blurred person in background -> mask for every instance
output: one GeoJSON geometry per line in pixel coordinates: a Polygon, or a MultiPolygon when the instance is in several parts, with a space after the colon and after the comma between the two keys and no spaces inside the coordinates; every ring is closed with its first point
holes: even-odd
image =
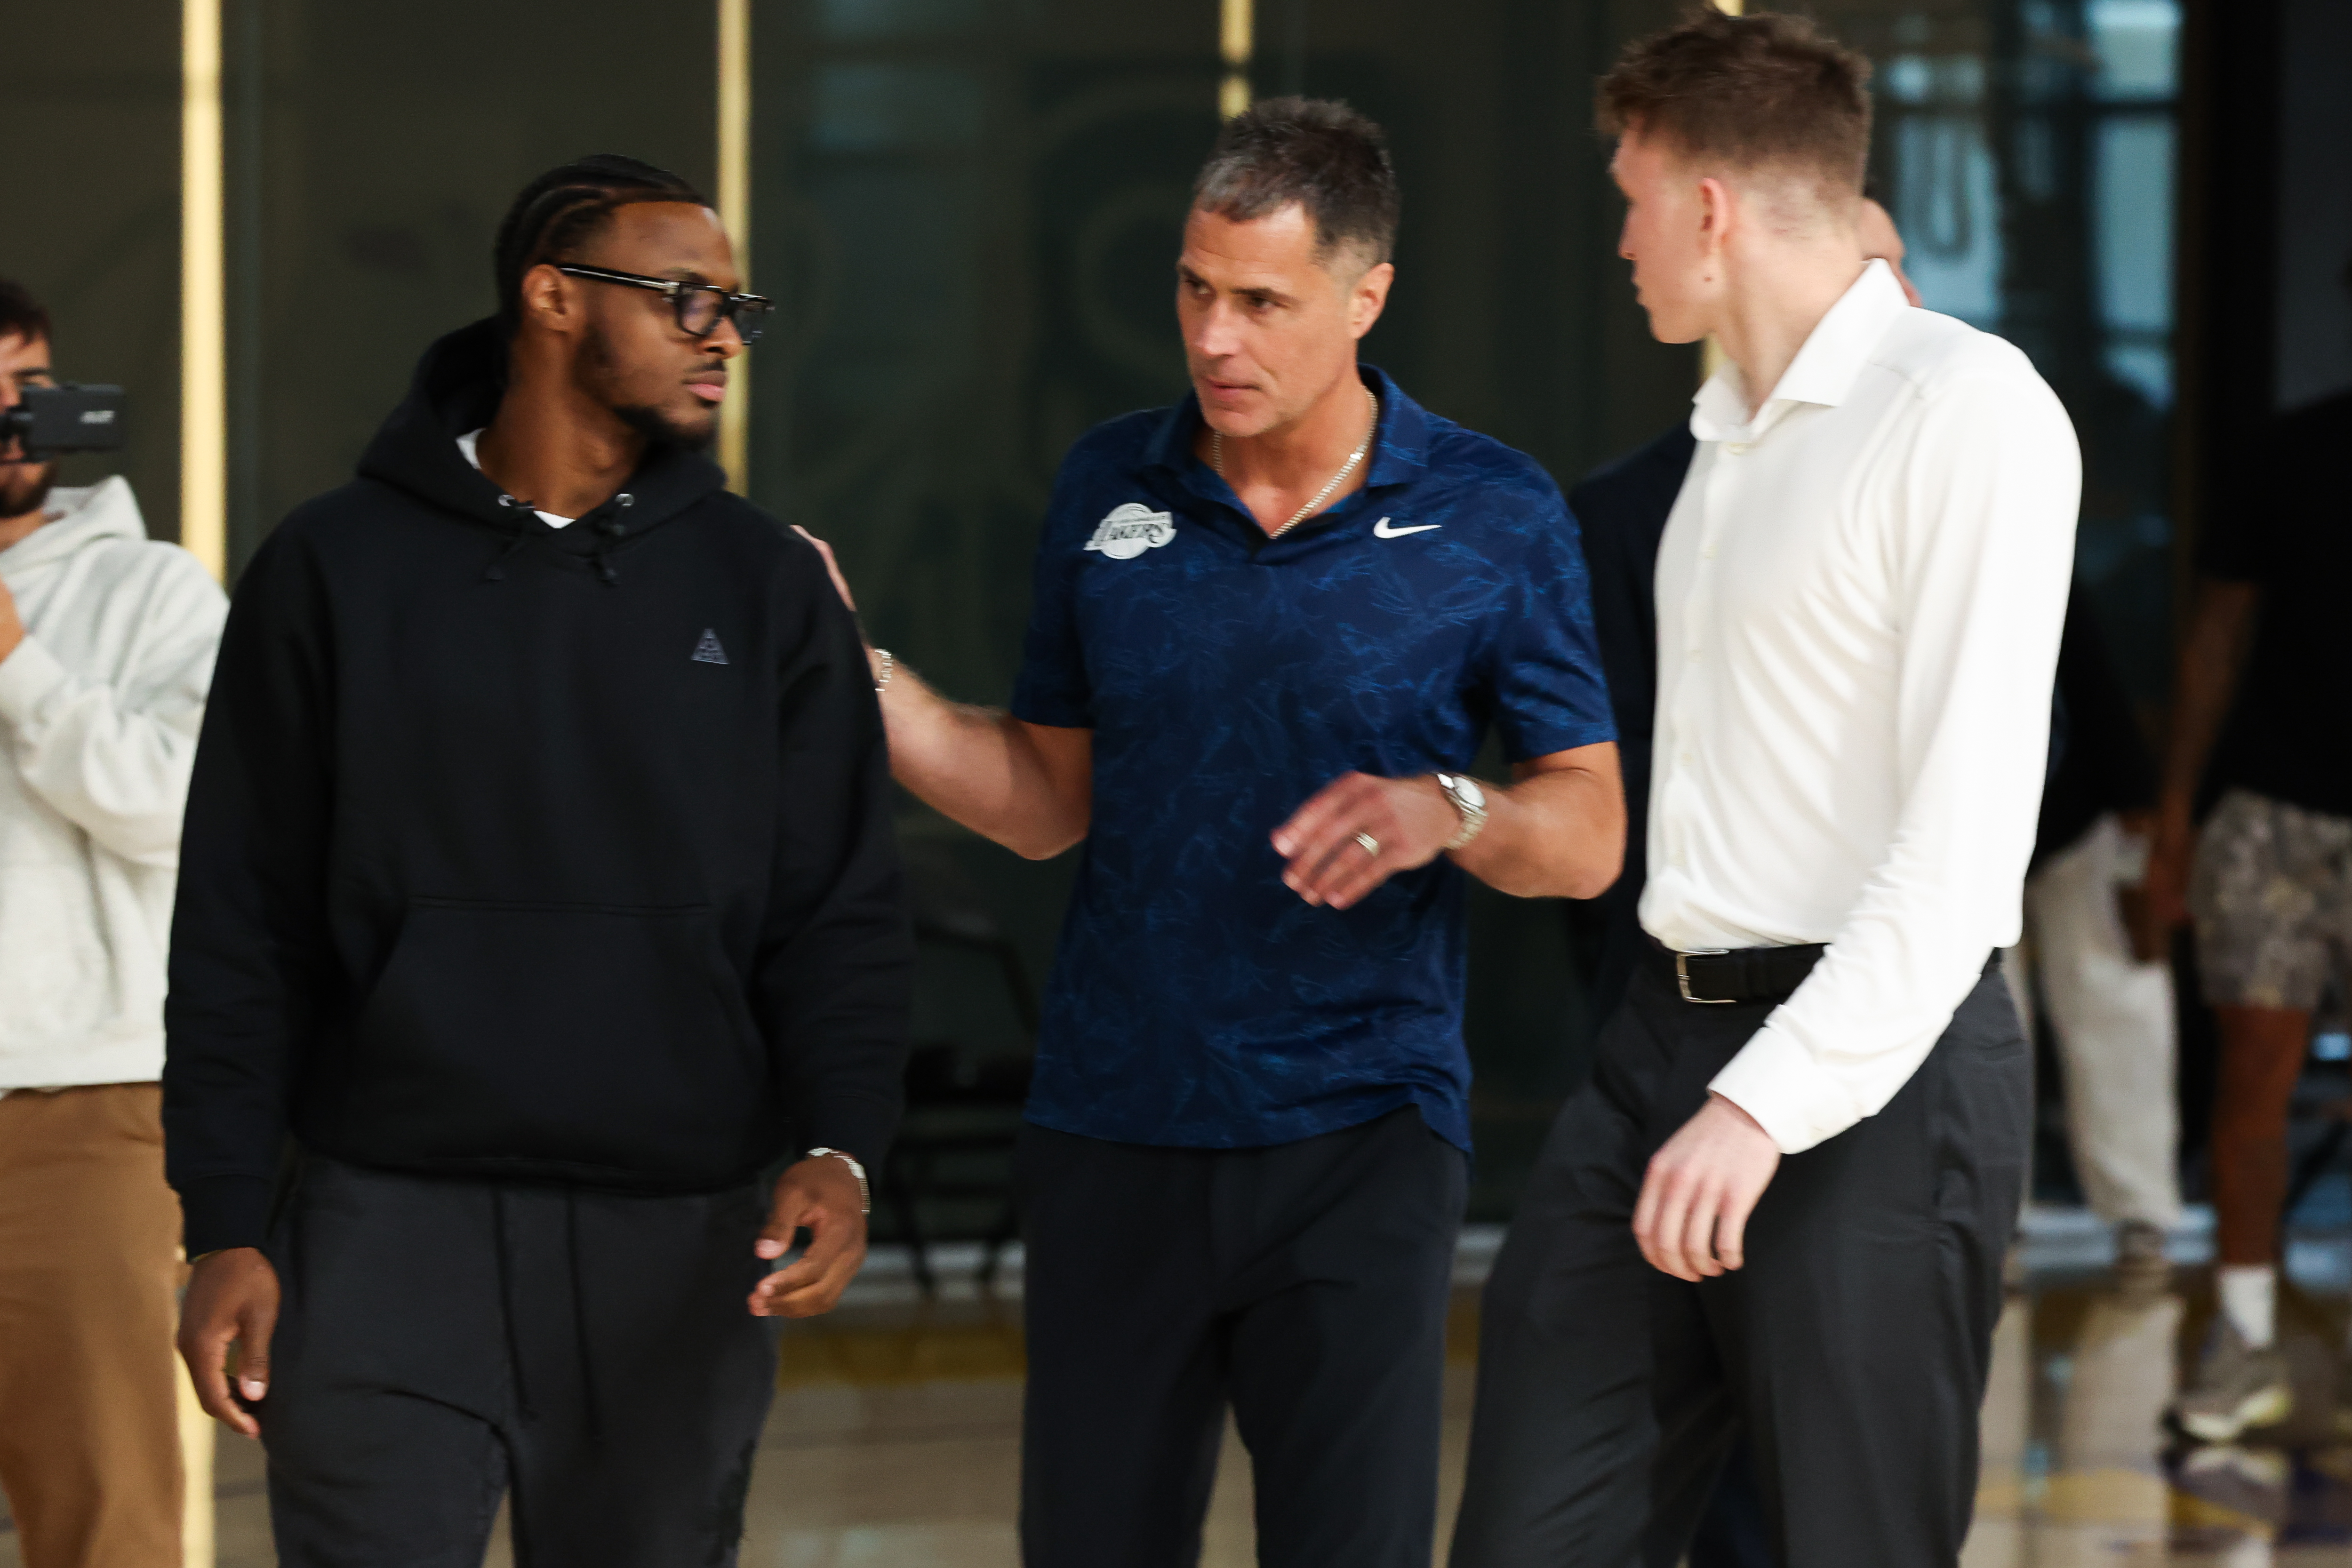
{"type": "Polygon", "coordinates": [[[735,360],[769,302],[744,293],[718,215],[677,175],[607,153],[551,170],[517,196],[493,247],[498,312],[434,343],[349,484],[298,509],[257,551],[236,592],[193,780],[172,963],[164,1125],[194,1266],[179,1339],[207,1410],[268,1446],[273,1534],[281,1564],[480,1563],[505,1494],[521,1568],[733,1563],[755,1446],[775,1382],[775,1323],[830,1310],[865,1258],[866,1165],[880,1158],[898,1115],[912,947],[900,895],[883,730],[857,633],[814,549],[734,494],[707,456],[735,360]]]}
{"type": "Polygon", "coordinates": [[[1197,181],[1176,269],[1176,309],[1193,389],[1179,405],[1106,422],[1065,458],[1042,533],[1024,664],[1009,711],[955,704],[874,649],[897,778],[943,814],[1034,859],[1085,847],[1055,966],[1019,1158],[1028,1245],[1022,1545],[1028,1568],[1174,1568],[1196,1563],[1227,1404],[1252,1458],[1260,1562],[1269,1568],[1427,1568],[1435,1523],[1445,1317],[1467,1175],[1469,1066],[1462,1036],[1466,878],[1517,895],[1591,896],[1617,875],[1623,823],[1614,746],[1573,525],[1551,480],[1530,458],[1423,410],[1357,352],[1388,300],[1400,195],[1381,131],[1345,104],[1294,98],[1265,100],[1227,122],[1197,181]],[[1509,785],[1465,777],[1490,725],[1512,767],[1509,785]]]}
{"type": "Polygon", "coordinates": [[[2352,392],[2340,393],[2277,419],[2257,448],[2242,455],[2233,506],[2211,519],[2199,543],[2197,584],[2179,653],[2146,893],[2148,952],[2160,951],[2173,928],[2193,918],[2200,988],[2217,1020],[2221,1047],[2209,1146],[2218,1248],[2216,1284],[2222,1310],[2174,1414],[2189,1436],[2218,1443],[2285,1418],[2293,1405],[2286,1361],[2277,1348],[2277,1276],[2289,1169],[2288,1113],[2313,1038],[2313,1014],[2331,987],[2345,998],[2352,949],[2352,685],[2344,647],[2347,597],[2352,597],[2352,512],[2336,467],[2337,445],[2352,424],[2352,392]]]}
{"type": "Polygon", "coordinates": [[[2021,1016],[2032,1035],[2035,992],[2050,1022],[2063,1077],[2067,1140],[2077,1178],[2093,1212],[2115,1231],[2116,1274],[2126,1282],[2153,1282],[2168,1273],[2167,1236],[2179,1221],[2176,1003],[2168,962],[2137,951],[2135,931],[2156,798],[2155,763],[2109,654],[2090,595],[2078,582],[2070,595],[2057,668],[2051,761],[2025,892],[2024,940],[2004,956],[2021,1016]]]}
{"type": "MultiPolygon", "coordinates": [[[[174,544],[149,540],[130,486],[118,476],[89,488],[55,488],[55,466],[27,455],[14,437],[0,445],[0,1472],[27,1568],[163,1568],[181,1563],[182,1471],[172,1330],[179,1276],[179,1207],[164,1180],[160,1110],[166,945],[185,795],[226,605],[222,592],[197,560],[174,544]]],[[[53,384],[50,318],[22,287],[0,280],[0,412],[16,407],[25,391],[53,384]]]]}
{"type": "Polygon", "coordinates": [[[1454,1568],[1679,1561],[1726,1456],[1744,1436],[1780,1555],[1808,1567],[1927,1568],[1957,1561],[1978,1487],[1978,1415],[2026,1163],[2032,1065],[1995,954],[2016,939],[2041,789],[2079,488],[2079,455],[2064,409],[2015,346],[1912,304],[1886,262],[1867,257],[1857,220],[1870,134],[1869,64],[1797,16],[1705,12],[1632,46],[1601,85],[1599,117],[1628,206],[1620,247],[1660,342],[1718,341],[1727,360],[1694,399],[1696,449],[1658,547],[1658,689],[1643,929],[1654,939],[1597,1046],[1594,1077],[1563,1109],[1529,1182],[1482,1303],[1479,1384],[1454,1568]]]}

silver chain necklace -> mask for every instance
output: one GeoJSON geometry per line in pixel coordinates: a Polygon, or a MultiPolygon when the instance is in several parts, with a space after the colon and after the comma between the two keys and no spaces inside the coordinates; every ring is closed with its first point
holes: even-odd
{"type": "MultiPolygon", "coordinates": [[[[1314,513],[1352,473],[1363,460],[1377,433],[1380,407],[1376,395],[1368,387],[1363,388],[1371,410],[1371,422],[1364,438],[1333,478],[1310,500],[1267,537],[1279,538],[1314,513]]],[[[1222,458],[1222,434],[1212,428],[1210,466],[1221,479],[1224,478],[1222,458]]]]}

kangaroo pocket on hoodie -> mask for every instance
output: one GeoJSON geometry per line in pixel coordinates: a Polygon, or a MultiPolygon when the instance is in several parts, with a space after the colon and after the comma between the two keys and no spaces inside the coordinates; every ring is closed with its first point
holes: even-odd
{"type": "Polygon", "coordinates": [[[770,1153],[782,1131],[766,1056],[706,908],[644,908],[413,900],[390,960],[358,1016],[339,1100],[365,1113],[349,1120],[339,1154],[400,1168],[541,1175],[656,1186],[738,1180],[770,1153]]]}

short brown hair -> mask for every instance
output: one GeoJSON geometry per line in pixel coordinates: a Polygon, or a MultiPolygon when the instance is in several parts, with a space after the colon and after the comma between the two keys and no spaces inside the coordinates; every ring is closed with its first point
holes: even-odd
{"type": "Polygon", "coordinates": [[[1678,26],[1631,44],[1599,87],[1596,123],[1604,136],[1635,134],[1665,141],[1685,155],[1722,162],[1739,172],[1777,167],[1814,174],[1831,191],[1859,195],[1863,190],[1871,132],[1870,61],[1825,36],[1807,18],[1774,13],[1734,16],[1706,5],[1696,8],[1678,26]]]}
{"type": "Polygon", "coordinates": [[[26,343],[49,342],[51,336],[51,321],[48,313],[28,289],[10,279],[0,279],[0,338],[19,337],[26,343]]]}
{"type": "Polygon", "coordinates": [[[1318,263],[1343,247],[1361,252],[1367,267],[1389,260],[1392,254],[1401,207],[1399,187],[1383,133],[1377,124],[1344,102],[1292,96],[1261,100],[1225,122],[1194,186],[1193,207],[1237,222],[1255,221],[1297,202],[1315,225],[1318,263]]]}

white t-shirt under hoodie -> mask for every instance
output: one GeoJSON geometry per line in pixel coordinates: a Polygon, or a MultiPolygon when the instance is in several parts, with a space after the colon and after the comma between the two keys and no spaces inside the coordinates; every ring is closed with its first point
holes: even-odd
{"type": "MultiPolygon", "coordinates": [[[[482,468],[478,454],[478,443],[487,426],[456,437],[456,444],[467,463],[478,472],[482,468]]],[[[577,520],[535,510],[535,514],[551,528],[562,529],[577,520]]]]}

